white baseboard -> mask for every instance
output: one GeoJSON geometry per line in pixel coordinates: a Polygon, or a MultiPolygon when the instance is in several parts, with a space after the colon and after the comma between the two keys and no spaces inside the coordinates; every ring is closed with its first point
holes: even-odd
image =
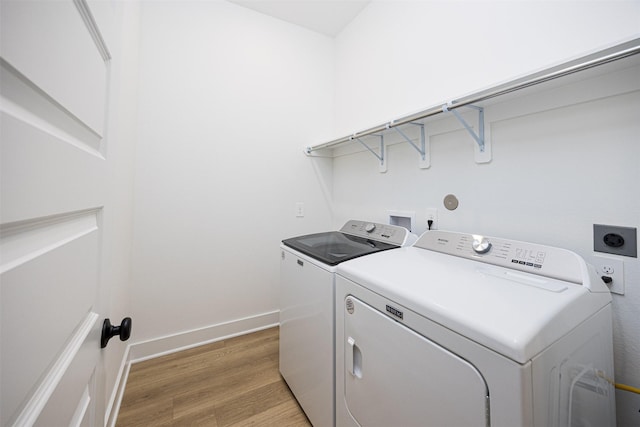
{"type": "Polygon", "coordinates": [[[244,318],[205,327],[182,332],[141,342],[131,344],[131,363],[135,363],[169,354],[212,342],[213,342],[256,331],[277,325],[279,322],[279,311],[272,312],[244,318]]]}
{"type": "Polygon", "coordinates": [[[115,426],[127,379],[131,364],[173,353],[206,344],[254,332],[279,325],[279,311],[274,311],[253,316],[169,335],[135,343],[129,344],[124,354],[121,366],[107,410],[105,420],[105,426],[111,427],[115,426]]]}
{"type": "Polygon", "coordinates": [[[131,346],[127,344],[119,370],[110,399],[105,410],[105,418],[104,427],[115,427],[120,406],[123,396],[131,365],[130,351],[131,346]]]}

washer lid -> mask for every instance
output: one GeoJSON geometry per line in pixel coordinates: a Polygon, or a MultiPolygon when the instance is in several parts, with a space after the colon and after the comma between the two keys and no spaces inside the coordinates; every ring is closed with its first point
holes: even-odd
{"type": "Polygon", "coordinates": [[[302,236],[286,239],[282,241],[283,244],[324,263],[333,266],[345,261],[365,255],[398,247],[398,246],[387,243],[350,235],[335,231],[302,236]]]}
{"type": "Polygon", "coordinates": [[[575,283],[538,275],[428,250],[413,246],[376,254],[342,263],[337,268],[338,274],[454,331],[519,363],[525,363],[610,302],[610,294],[590,292],[586,287],[575,283]]]}
{"type": "Polygon", "coordinates": [[[330,266],[334,266],[344,261],[377,252],[399,247],[407,243],[411,235],[405,227],[354,220],[350,220],[338,231],[333,231],[300,236],[282,240],[283,244],[330,266]]]}

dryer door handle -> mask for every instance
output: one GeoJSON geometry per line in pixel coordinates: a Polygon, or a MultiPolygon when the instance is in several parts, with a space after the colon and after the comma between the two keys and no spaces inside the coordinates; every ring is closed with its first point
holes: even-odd
{"type": "Polygon", "coordinates": [[[361,379],[362,377],[362,353],[360,349],[356,344],[354,338],[349,337],[347,341],[347,353],[346,357],[347,369],[350,374],[355,377],[361,379]]]}

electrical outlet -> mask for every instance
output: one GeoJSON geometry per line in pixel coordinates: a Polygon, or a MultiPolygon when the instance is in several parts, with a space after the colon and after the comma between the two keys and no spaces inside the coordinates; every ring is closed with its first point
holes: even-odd
{"type": "Polygon", "coordinates": [[[432,221],[430,228],[428,225],[428,230],[433,230],[438,229],[437,224],[437,209],[435,208],[428,208],[426,214],[427,221],[432,221]]]}
{"type": "Polygon", "coordinates": [[[601,279],[605,277],[604,281],[609,279],[605,279],[610,277],[611,281],[607,285],[612,293],[624,295],[625,291],[624,286],[624,264],[622,260],[617,258],[595,255],[594,258],[594,266],[596,269],[598,275],[601,279]]]}
{"type": "Polygon", "coordinates": [[[607,253],[637,258],[637,229],[632,227],[610,226],[611,225],[593,224],[594,251],[603,253],[607,253]]]}
{"type": "Polygon", "coordinates": [[[304,217],[304,203],[302,202],[296,202],[295,207],[295,216],[298,217],[304,217]]]}

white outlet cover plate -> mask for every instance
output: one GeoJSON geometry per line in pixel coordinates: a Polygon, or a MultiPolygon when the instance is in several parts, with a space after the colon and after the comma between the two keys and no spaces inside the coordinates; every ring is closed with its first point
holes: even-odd
{"type": "Polygon", "coordinates": [[[611,292],[617,294],[624,295],[625,291],[624,284],[624,263],[621,259],[613,257],[598,255],[594,255],[593,260],[593,264],[598,274],[598,277],[607,276],[613,279],[612,283],[608,285],[611,292]],[[614,273],[607,273],[604,271],[612,268],[614,273]]]}

